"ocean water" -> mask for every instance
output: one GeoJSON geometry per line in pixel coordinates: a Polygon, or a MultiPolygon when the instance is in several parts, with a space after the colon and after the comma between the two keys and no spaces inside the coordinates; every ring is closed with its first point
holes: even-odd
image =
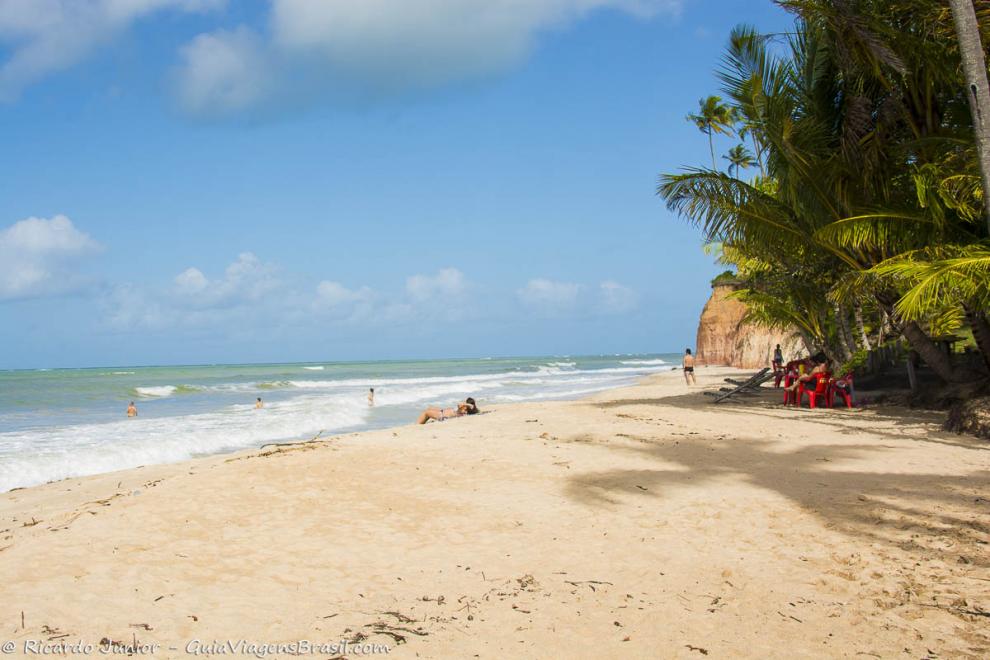
{"type": "Polygon", "coordinates": [[[304,439],[322,432],[326,435],[412,423],[425,406],[450,406],[471,395],[481,407],[497,403],[572,398],[631,383],[645,375],[669,369],[679,363],[679,355],[618,355],[608,356],[473,359],[420,361],[145,367],[0,371],[0,492],[55,480],[262,446],[266,443],[304,439]],[[140,410],[138,418],[126,419],[126,406],[132,399],[140,410]],[[376,406],[368,407],[366,397],[369,386],[376,389],[376,406]],[[255,398],[261,396],[266,407],[254,410],[255,398]]]}

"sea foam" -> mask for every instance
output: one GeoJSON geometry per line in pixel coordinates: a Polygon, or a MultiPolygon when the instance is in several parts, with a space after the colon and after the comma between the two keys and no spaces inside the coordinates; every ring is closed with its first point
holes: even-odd
{"type": "MultiPolygon", "coordinates": [[[[354,371],[351,377],[326,378],[319,369],[284,364],[253,369],[239,367],[185,367],[170,376],[166,368],[135,369],[140,378],[176,378],[172,384],[148,384],[121,392],[112,385],[104,386],[109,395],[106,413],[81,416],[69,410],[36,419],[15,409],[0,413],[0,490],[137,466],[179,461],[193,457],[261,446],[266,443],[311,437],[321,431],[327,434],[386,426],[413,420],[425,406],[448,406],[467,396],[474,396],[482,408],[495,403],[571,398],[634,382],[640,376],[663,371],[664,359],[603,360],[599,358],[554,358],[528,361],[507,358],[501,370],[497,362],[477,360],[480,367],[467,373],[443,373],[443,363],[416,365],[384,363],[363,375],[354,371]],[[140,417],[121,420],[120,396],[127,393],[142,400],[140,417]],[[375,406],[369,406],[365,397],[369,385],[376,390],[375,406]],[[255,411],[254,399],[263,395],[266,407],[255,411]]],[[[76,376],[64,382],[76,383],[76,376]]]]}

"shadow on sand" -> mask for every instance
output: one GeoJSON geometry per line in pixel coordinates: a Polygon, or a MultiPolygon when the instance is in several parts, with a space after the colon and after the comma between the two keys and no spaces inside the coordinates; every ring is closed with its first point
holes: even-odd
{"type": "MultiPolygon", "coordinates": [[[[756,407],[761,415],[780,416],[782,424],[799,416],[802,421],[822,425],[822,439],[830,433],[888,435],[902,441],[898,447],[880,444],[806,443],[816,435],[802,432],[803,440],[792,449],[781,451],[781,441],[750,439],[729,441],[715,432],[672,433],[658,428],[655,435],[618,434],[621,441],[588,433],[558,441],[587,443],[656,460],[658,469],[617,469],[573,475],[565,488],[570,498],[586,505],[599,506],[617,503],[616,495],[659,498],[671,487],[704,487],[706,482],[729,476],[779,494],[821,519],[826,527],[873,542],[954,563],[990,567],[990,491],[990,470],[980,470],[968,475],[938,473],[938,465],[921,466],[922,474],[835,469],[831,464],[881,453],[903,451],[905,435],[877,431],[861,413],[773,408],[757,400],[748,405],[718,406],[721,413],[753,415],[756,407]]],[[[985,465],[985,442],[963,438],[954,439],[945,434],[927,434],[918,424],[932,424],[930,413],[868,413],[913,429],[918,441],[951,445],[974,452],[973,466],[985,465]]],[[[713,405],[698,393],[657,399],[627,399],[592,404],[633,420],[658,419],[638,416],[644,405],[659,406],[648,413],[662,417],[663,406],[698,408],[713,405]]]]}

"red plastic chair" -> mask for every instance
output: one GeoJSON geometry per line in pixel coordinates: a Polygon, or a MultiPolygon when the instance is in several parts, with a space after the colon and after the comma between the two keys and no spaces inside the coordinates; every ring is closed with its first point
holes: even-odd
{"type": "Polygon", "coordinates": [[[827,406],[834,407],[835,397],[838,396],[846,403],[847,408],[853,408],[851,393],[853,382],[853,373],[847,373],[839,379],[847,383],[848,388],[840,388],[835,385],[837,379],[833,379],[830,383],[827,399],[827,406]]]}
{"type": "Polygon", "coordinates": [[[816,408],[819,400],[829,406],[828,396],[831,377],[829,373],[815,375],[815,384],[814,388],[806,387],[806,383],[802,382],[798,389],[797,401],[799,406],[803,403],[804,395],[808,396],[810,408],[816,408]]]}
{"type": "Polygon", "coordinates": [[[797,405],[799,400],[797,392],[788,389],[794,382],[794,381],[798,376],[793,374],[797,373],[795,372],[788,371],[784,378],[784,386],[785,388],[783,402],[785,406],[790,404],[797,405]]]}

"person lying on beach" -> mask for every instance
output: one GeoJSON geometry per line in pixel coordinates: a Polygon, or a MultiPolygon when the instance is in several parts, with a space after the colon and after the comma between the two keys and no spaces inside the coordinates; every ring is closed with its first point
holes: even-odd
{"type": "Polygon", "coordinates": [[[137,417],[138,413],[135,403],[131,401],[127,409],[127,417],[137,417]]]}
{"type": "Polygon", "coordinates": [[[450,418],[476,414],[479,412],[474,399],[469,397],[462,403],[458,404],[456,408],[428,408],[422,412],[417,421],[418,424],[425,424],[430,420],[441,422],[450,418]]]}

